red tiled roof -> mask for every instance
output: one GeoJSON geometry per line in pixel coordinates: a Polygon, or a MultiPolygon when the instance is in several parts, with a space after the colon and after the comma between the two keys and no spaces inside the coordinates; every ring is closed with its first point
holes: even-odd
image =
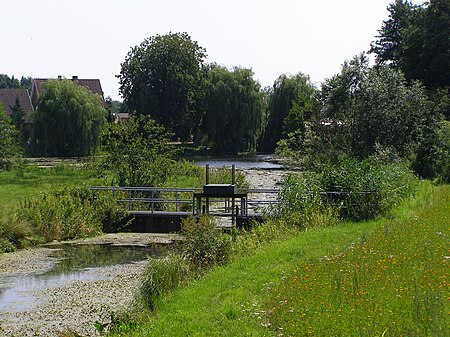
{"type": "MultiPolygon", "coordinates": [[[[75,82],[79,85],[85,87],[95,94],[99,94],[104,100],[104,94],[102,89],[101,84],[99,79],[80,79],[76,76],[73,76],[71,80],[75,82]]],[[[37,79],[33,79],[33,82],[31,95],[31,99],[34,104],[36,103],[38,97],[42,91],[42,85],[50,79],[39,78],[35,78],[37,79]]],[[[61,79],[61,77],[58,78],[61,79]]]]}
{"type": "Polygon", "coordinates": [[[0,100],[3,104],[3,106],[7,115],[10,116],[12,112],[12,107],[14,107],[16,103],[16,99],[19,98],[19,103],[25,115],[24,120],[26,122],[30,122],[31,114],[34,110],[31,102],[29,94],[27,89],[0,89],[0,100]]]}

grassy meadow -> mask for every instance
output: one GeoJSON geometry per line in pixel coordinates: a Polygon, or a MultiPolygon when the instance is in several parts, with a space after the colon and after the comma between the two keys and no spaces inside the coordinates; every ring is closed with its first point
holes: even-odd
{"type": "Polygon", "coordinates": [[[22,169],[17,169],[9,171],[0,171],[0,209],[9,209],[15,206],[26,198],[34,197],[41,193],[45,193],[51,191],[64,187],[70,187],[84,185],[93,185],[101,183],[102,179],[97,177],[95,171],[84,168],[83,169],[72,166],[64,165],[59,165],[48,168],[41,168],[29,165],[22,169]]]}
{"type": "Polygon", "coordinates": [[[423,182],[415,197],[405,202],[387,217],[370,221],[342,223],[334,227],[314,228],[304,232],[298,232],[262,245],[249,254],[242,254],[226,265],[214,268],[204,276],[160,299],[155,305],[155,313],[147,311],[130,314],[127,320],[117,323],[114,335],[133,336],[384,336],[445,336],[449,326],[448,277],[448,235],[450,186],[435,187],[423,182]]]}

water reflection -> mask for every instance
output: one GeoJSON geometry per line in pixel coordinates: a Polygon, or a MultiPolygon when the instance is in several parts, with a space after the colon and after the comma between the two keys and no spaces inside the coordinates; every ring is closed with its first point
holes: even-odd
{"type": "Polygon", "coordinates": [[[54,253],[55,258],[60,259],[59,263],[51,270],[45,274],[56,275],[86,268],[103,267],[131,263],[144,260],[149,256],[156,257],[164,253],[165,247],[155,245],[151,247],[143,246],[127,246],[105,245],[62,245],[50,247],[56,250],[54,253]]]}
{"type": "Polygon", "coordinates": [[[282,169],[283,166],[273,161],[272,156],[268,155],[244,155],[242,156],[237,156],[229,157],[231,156],[217,157],[202,157],[194,158],[194,164],[198,166],[204,166],[208,163],[212,167],[225,167],[229,168],[234,164],[237,169],[260,169],[273,170],[282,169]]]}
{"type": "Polygon", "coordinates": [[[105,274],[98,271],[116,265],[131,263],[146,260],[148,256],[156,257],[166,253],[168,246],[157,245],[149,247],[129,246],[97,245],[60,245],[58,246],[52,246],[52,255],[56,261],[54,268],[44,273],[24,276],[16,276],[0,277],[0,311],[18,312],[32,308],[39,301],[35,296],[36,291],[52,288],[62,287],[72,281],[78,280],[83,281],[94,281],[106,278],[105,274]]]}

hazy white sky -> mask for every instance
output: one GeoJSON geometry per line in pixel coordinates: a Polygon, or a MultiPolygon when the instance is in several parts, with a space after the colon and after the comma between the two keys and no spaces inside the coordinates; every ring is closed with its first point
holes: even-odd
{"type": "Polygon", "coordinates": [[[0,34],[3,47],[0,56],[0,72],[8,75],[53,78],[59,75],[69,78],[76,74],[81,78],[100,78],[105,96],[120,100],[116,75],[120,73],[120,65],[131,48],[139,44],[147,37],[175,32],[186,32],[207,51],[207,62],[215,62],[229,67],[236,66],[252,68],[262,86],[270,86],[281,73],[294,74],[302,72],[310,76],[312,81],[318,85],[325,79],[338,72],[344,61],[363,51],[367,51],[383,21],[388,18],[387,6],[395,0],[224,0],[125,0],[0,0],[0,34]]]}

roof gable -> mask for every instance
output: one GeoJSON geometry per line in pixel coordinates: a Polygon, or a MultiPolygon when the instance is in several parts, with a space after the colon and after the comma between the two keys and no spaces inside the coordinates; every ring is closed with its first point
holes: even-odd
{"type": "MultiPolygon", "coordinates": [[[[102,99],[104,99],[104,95],[101,84],[99,79],[79,79],[78,76],[73,76],[71,80],[77,84],[86,88],[90,90],[92,93],[100,95],[102,99]]],[[[45,83],[51,79],[45,78],[37,78],[33,79],[32,86],[31,99],[34,104],[36,104],[37,98],[42,92],[42,88],[45,83]]],[[[58,76],[59,80],[63,79],[62,76],[58,76]]]]}
{"type": "Polygon", "coordinates": [[[16,103],[16,99],[19,98],[19,103],[25,115],[25,121],[29,121],[31,114],[34,110],[31,102],[29,94],[27,89],[0,89],[0,100],[3,104],[6,113],[9,117],[12,113],[12,107],[14,107],[16,103]]]}

